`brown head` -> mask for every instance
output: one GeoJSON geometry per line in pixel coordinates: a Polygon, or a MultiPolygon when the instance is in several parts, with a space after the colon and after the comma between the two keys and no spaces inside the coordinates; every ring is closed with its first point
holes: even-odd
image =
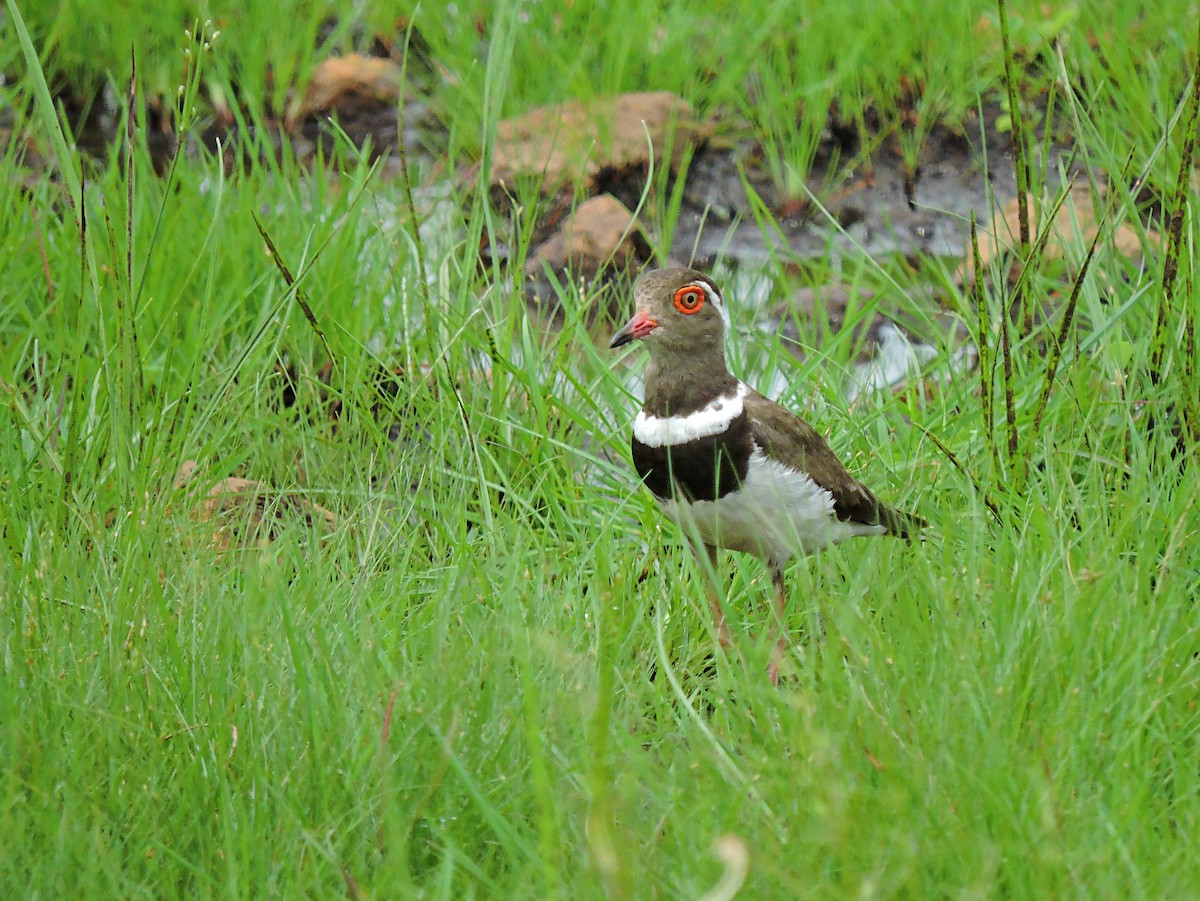
{"type": "Polygon", "coordinates": [[[729,323],[728,312],[717,287],[708,277],[697,271],[685,268],[669,268],[650,271],[639,278],[634,288],[635,314],[613,337],[609,347],[616,348],[636,339],[644,340],[652,358],[695,357],[715,353],[723,359],[723,342],[729,323]]]}
{"type": "Polygon", "coordinates": [[[688,268],[667,268],[648,272],[640,277],[634,288],[635,314],[612,338],[609,347],[616,348],[635,340],[642,340],[651,356],[646,373],[645,409],[655,416],[669,411],[684,413],[702,406],[714,397],[726,395],[737,387],[737,381],[728,371],[725,360],[724,339],[729,327],[729,315],[717,286],[704,274],[688,268]]]}

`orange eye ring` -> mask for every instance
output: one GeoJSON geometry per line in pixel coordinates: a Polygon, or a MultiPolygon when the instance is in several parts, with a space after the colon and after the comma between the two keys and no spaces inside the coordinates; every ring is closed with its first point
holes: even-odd
{"type": "Polygon", "coordinates": [[[702,308],[705,302],[705,293],[703,289],[695,285],[688,285],[676,291],[673,298],[673,304],[678,311],[686,315],[693,315],[702,308]]]}

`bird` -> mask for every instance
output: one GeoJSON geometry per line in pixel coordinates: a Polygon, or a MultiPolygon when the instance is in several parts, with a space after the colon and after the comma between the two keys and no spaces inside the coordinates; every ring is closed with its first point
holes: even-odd
{"type": "MultiPolygon", "coordinates": [[[[725,342],[730,330],[730,312],[715,281],[695,269],[674,267],[646,271],[634,284],[634,315],[610,340],[612,350],[640,340],[649,353],[644,379],[644,403],[632,427],[631,454],[634,469],[665,515],[677,523],[694,548],[701,543],[710,560],[707,596],[718,640],[726,647],[731,641],[713,577],[719,548],[746,553],[765,561],[772,582],[777,630],[782,626],[787,599],[784,571],[790,559],[854,537],[887,535],[910,539],[927,523],[884,504],[843,466],[820,433],[796,414],[758,392],[731,373],[726,361],[725,342]]],[[[787,643],[781,632],[767,673],[775,684],[787,643]]]]}

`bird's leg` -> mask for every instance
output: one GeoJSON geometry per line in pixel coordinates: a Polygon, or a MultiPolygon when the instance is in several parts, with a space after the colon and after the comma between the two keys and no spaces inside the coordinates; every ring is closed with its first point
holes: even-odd
{"type": "Polygon", "coordinates": [[[709,565],[706,568],[701,560],[701,568],[704,572],[706,596],[713,618],[714,629],[721,647],[729,647],[731,643],[730,636],[721,604],[716,580],[717,576],[718,550],[714,545],[704,543],[709,565]]]}
{"type": "Polygon", "coordinates": [[[771,560],[768,564],[770,572],[774,596],[775,616],[775,623],[772,630],[772,636],[778,630],[778,637],[768,669],[768,676],[773,686],[778,684],[780,668],[788,647],[784,619],[787,599],[783,567],[771,560]]]}

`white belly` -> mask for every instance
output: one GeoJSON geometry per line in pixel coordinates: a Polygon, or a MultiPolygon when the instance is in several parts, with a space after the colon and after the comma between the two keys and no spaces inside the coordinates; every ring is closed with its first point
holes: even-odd
{"type": "Polygon", "coordinates": [[[658,501],[666,515],[679,524],[686,535],[695,534],[707,544],[748,553],[782,566],[792,555],[811,553],[825,546],[856,536],[884,534],[886,528],[841,521],[835,516],[832,493],[817,485],[809,476],[767,457],[756,447],[750,461],[746,479],[738,490],[714,501],[689,502],[673,499],[658,501]]]}

